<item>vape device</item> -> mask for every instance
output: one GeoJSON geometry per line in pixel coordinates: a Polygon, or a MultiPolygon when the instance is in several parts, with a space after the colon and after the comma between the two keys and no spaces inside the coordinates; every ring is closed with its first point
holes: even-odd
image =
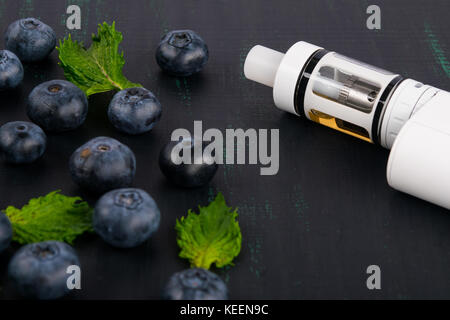
{"type": "Polygon", "coordinates": [[[259,45],[252,48],[247,56],[244,67],[245,76],[249,79],[273,88],[274,104],[280,109],[303,117],[366,141],[391,149],[387,169],[387,181],[394,188],[450,209],[450,93],[422,83],[358,61],[302,41],[293,45],[285,54],[259,45]]]}

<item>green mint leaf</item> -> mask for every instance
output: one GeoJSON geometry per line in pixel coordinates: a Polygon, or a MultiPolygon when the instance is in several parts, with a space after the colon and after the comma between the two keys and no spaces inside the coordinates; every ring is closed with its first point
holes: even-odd
{"type": "Polygon", "coordinates": [[[199,215],[189,209],[187,217],[181,217],[181,219],[176,221],[177,241],[178,245],[181,249],[179,257],[188,259],[193,267],[209,269],[213,263],[219,268],[232,264],[233,259],[238,255],[241,249],[242,236],[239,225],[236,219],[238,215],[236,209],[234,210],[226,205],[223,195],[219,193],[214,200],[206,207],[199,206],[199,215]]]}
{"type": "Polygon", "coordinates": [[[72,82],[84,91],[87,96],[97,93],[115,90],[121,90],[132,87],[141,87],[141,85],[128,81],[123,74],[122,70],[125,63],[123,52],[119,52],[119,45],[123,39],[122,33],[115,30],[115,22],[110,26],[105,22],[99,25],[97,35],[92,34],[92,46],[86,50],[81,42],[73,41],[70,35],[62,41],[60,39],[58,48],[59,54],[60,64],[64,70],[64,74],[67,80],[72,82]]]}
{"type": "Polygon", "coordinates": [[[52,240],[63,241],[72,244],[75,238],[85,232],[89,232],[93,231],[92,224],[92,208],[79,197],[70,197],[62,195],[57,191],[53,191],[46,195],[38,198],[31,199],[28,204],[19,209],[12,206],[7,207],[4,211],[8,217],[12,225],[13,231],[13,241],[23,244],[52,240]]]}

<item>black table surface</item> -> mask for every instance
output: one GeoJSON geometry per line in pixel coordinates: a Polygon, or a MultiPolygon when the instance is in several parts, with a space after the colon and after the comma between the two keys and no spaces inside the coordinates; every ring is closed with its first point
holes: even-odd
{"type": "MultiPolygon", "coordinates": [[[[70,294],[71,299],[157,299],[170,275],[189,266],[188,262],[179,258],[174,227],[176,219],[186,214],[188,209],[207,204],[220,190],[230,206],[237,207],[243,236],[242,251],[231,268],[213,269],[227,282],[232,299],[385,298],[450,298],[450,216],[447,210],[391,189],[386,180],[387,150],[283,112],[274,107],[271,89],[244,79],[243,63],[248,50],[257,43],[285,52],[295,41],[304,40],[444,89],[449,89],[450,1],[376,1],[381,8],[382,30],[368,30],[366,25],[368,1],[339,1],[325,0],[303,1],[209,1],[188,1],[137,0],[123,1],[88,0],[70,1],[0,0],[0,30],[5,30],[11,21],[30,16],[37,17],[53,27],[59,38],[69,35],[88,44],[99,23],[116,21],[116,28],[124,33],[125,76],[153,91],[163,104],[163,118],[151,133],[133,137],[116,132],[106,118],[106,109],[113,93],[90,96],[88,119],[80,129],[62,134],[50,134],[47,152],[39,162],[25,166],[0,165],[0,209],[12,205],[20,207],[30,199],[57,189],[68,195],[80,195],[94,205],[96,198],[77,188],[69,176],[68,159],[74,149],[95,136],[111,136],[130,146],[137,156],[137,174],[133,185],[147,190],[156,200],[162,213],[160,231],[149,241],[135,249],[121,250],[110,247],[94,234],[81,236],[74,244],[81,260],[82,274],[82,289],[70,294]],[[202,120],[204,128],[280,129],[280,170],[276,176],[260,176],[258,165],[221,165],[211,185],[198,189],[182,189],[173,186],[165,180],[157,164],[159,150],[177,127],[193,130],[193,120],[202,120]],[[185,79],[164,75],[155,62],[154,53],[160,38],[167,31],[182,28],[195,29],[206,41],[210,50],[210,61],[202,73],[185,79]],[[82,11],[81,30],[71,31],[65,28],[66,9],[69,4],[78,4],[82,11]],[[381,290],[368,290],[366,268],[374,264],[381,267],[381,290]]],[[[25,109],[26,99],[32,88],[43,81],[64,77],[58,64],[57,51],[42,63],[25,65],[24,83],[14,91],[0,93],[0,124],[15,120],[27,120],[25,109]]],[[[0,256],[0,298],[18,298],[6,277],[7,262],[19,247],[15,244],[0,256]]]]}

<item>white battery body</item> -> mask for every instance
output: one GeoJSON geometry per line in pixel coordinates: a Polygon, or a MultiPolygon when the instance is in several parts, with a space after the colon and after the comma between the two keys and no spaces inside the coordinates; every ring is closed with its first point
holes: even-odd
{"type": "Polygon", "coordinates": [[[250,50],[244,65],[244,73],[247,78],[273,88],[274,104],[280,109],[298,115],[356,137],[392,150],[389,158],[387,170],[388,183],[394,188],[450,209],[450,197],[446,194],[450,187],[450,93],[369,65],[333,52],[329,52],[320,47],[302,41],[296,43],[284,54],[274,50],[257,45],[250,50]]]}
{"type": "Polygon", "coordinates": [[[387,179],[390,186],[396,189],[441,206],[450,209],[450,92],[440,91],[423,107],[414,114],[404,125],[394,143],[390,153],[387,168],[387,179]]]}

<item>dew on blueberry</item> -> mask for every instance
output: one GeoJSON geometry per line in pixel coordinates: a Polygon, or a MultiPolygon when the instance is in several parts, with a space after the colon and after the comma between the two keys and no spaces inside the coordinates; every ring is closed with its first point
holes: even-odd
{"type": "Polygon", "coordinates": [[[11,224],[8,217],[2,212],[0,212],[0,253],[6,249],[9,245],[11,241],[13,233],[11,224]]]}
{"type": "Polygon", "coordinates": [[[201,37],[195,32],[191,30],[175,30],[169,32],[164,36],[159,44],[155,54],[156,60],[161,69],[169,74],[176,76],[189,76],[202,70],[206,64],[209,58],[209,53],[207,45],[201,37]]]}
{"type": "Polygon", "coordinates": [[[22,64],[17,56],[12,52],[8,50],[0,50],[0,90],[8,89],[12,89],[18,86],[22,82],[24,74],[24,70],[22,64]]]}
{"type": "Polygon", "coordinates": [[[137,87],[122,90],[115,94],[108,107],[108,117],[113,126],[118,130],[125,133],[133,135],[140,134],[150,131],[161,118],[162,109],[158,100],[151,91],[144,88],[137,87]]]}
{"type": "Polygon", "coordinates": [[[87,116],[88,108],[88,101],[84,92],[72,83],[64,80],[53,80],[42,83],[34,88],[28,97],[27,112],[28,117],[34,122],[39,125],[45,130],[51,132],[60,132],[72,130],[77,128],[83,124],[87,116]]]}
{"type": "Polygon", "coordinates": [[[72,247],[65,243],[56,241],[46,241],[26,245],[20,248],[12,258],[8,267],[8,275],[12,283],[18,292],[24,297],[34,299],[41,299],[46,300],[59,298],[69,293],[69,289],[67,285],[67,278],[71,275],[66,272],[68,267],[74,265],[80,266],[80,263],[76,253],[72,247]]]}
{"type": "Polygon", "coordinates": [[[184,138],[179,141],[171,141],[162,148],[159,158],[159,165],[162,172],[169,181],[178,186],[190,188],[205,186],[214,176],[218,168],[218,166],[215,159],[203,152],[205,150],[206,144],[190,138],[184,138]],[[185,163],[182,161],[179,163],[173,159],[173,154],[174,148],[177,148],[180,154],[186,152],[190,155],[191,163],[185,163]],[[195,146],[200,143],[203,144],[200,147],[202,151],[201,159],[196,159],[195,146]]]}
{"type": "Polygon", "coordinates": [[[228,300],[228,291],[225,283],[221,280],[219,276],[205,269],[199,268],[191,268],[193,269],[188,269],[175,273],[169,280],[163,292],[163,298],[169,300],[228,300]]]}
{"type": "Polygon", "coordinates": [[[36,18],[24,18],[16,21],[10,24],[5,33],[5,47],[16,54],[22,62],[33,62],[42,60],[48,56],[53,50],[56,44],[56,35],[52,28],[36,18]]]}
{"type": "Polygon", "coordinates": [[[105,194],[97,201],[94,212],[93,219],[93,225],[96,232],[101,236],[104,241],[113,246],[123,248],[129,248],[137,246],[141,244],[148,239],[158,229],[160,222],[160,212],[155,201],[148,193],[143,190],[134,188],[124,188],[111,191],[105,194]]]}
{"type": "Polygon", "coordinates": [[[43,130],[38,126],[31,122],[19,121],[16,121],[7,123],[0,127],[0,152],[6,162],[17,164],[31,163],[40,158],[44,153],[47,143],[47,138],[43,130]]]}
{"type": "Polygon", "coordinates": [[[69,163],[70,171],[73,181],[82,188],[95,193],[103,193],[113,189],[126,187],[130,186],[135,175],[136,166],[136,162],[134,154],[127,146],[112,138],[106,137],[98,137],[89,141],[77,149],[72,155],[69,163]]]}

